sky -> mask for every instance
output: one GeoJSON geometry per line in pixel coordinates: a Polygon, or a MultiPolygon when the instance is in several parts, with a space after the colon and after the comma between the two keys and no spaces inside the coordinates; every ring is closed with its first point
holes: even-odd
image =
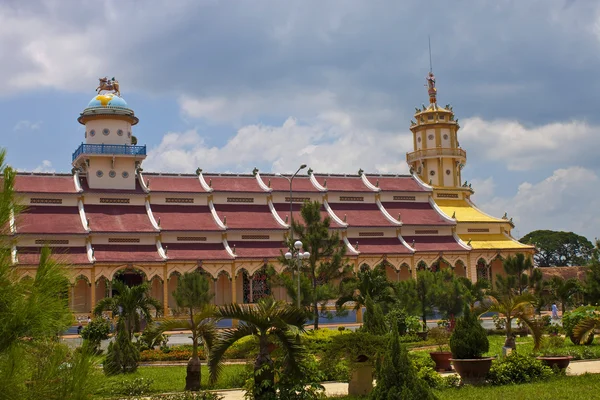
{"type": "Polygon", "coordinates": [[[438,103],[452,105],[461,126],[459,140],[469,159],[462,175],[476,191],[471,200],[491,215],[513,217],[517,238],[535,229],[570,230],[592,239],[600,235],[600,101],[600,2],[593,0],[458,0],[454,1],[382,0],[237,0],[106,0],[102,1],[50,0],[0,0],[0,73],[3,81],[0,93],[0,147],[7,148],[9,164],[22,171],[70,172],[71,155],[84,139],[84,128],[75,120],[95,93],[99,76],[117,77],[124,98],[140,119],[133,133],[149,149],[144,171],[193,173],[200,166],[204,171],[250,173],[255,166],[263,172],[292,172],[304,162],[316,172],[354,174],[358,171],[407,174],[406,153],[413,150],[409,124],[415,108],[428,101],[424,78],[429,70],[428,36],[431,40],[433,70],[437,79],[438,103]]]}

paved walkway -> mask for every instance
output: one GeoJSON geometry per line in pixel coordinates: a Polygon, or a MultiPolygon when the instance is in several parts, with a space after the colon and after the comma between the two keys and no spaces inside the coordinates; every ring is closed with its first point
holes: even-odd
{"type": "MultiPolygon", "coordinates": [[[[571,362],[567,371],[567,375],[581,375],[587,373],[600,373],[600,360],[591,360],[589,361],[573,361],[571,362]]],[[[348,383],[338,382],[328,382],[323,384],[325,388],[327,396],[340,395],[348,395],[348,383]]],[[[224,397],[224,400],[244,400],[244,392],[241,390],[229,390],[217,392],[224,397]]]]}

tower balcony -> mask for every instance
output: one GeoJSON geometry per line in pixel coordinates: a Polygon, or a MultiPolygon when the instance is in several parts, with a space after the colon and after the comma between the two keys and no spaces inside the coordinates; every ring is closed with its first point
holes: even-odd
{"type": "Polygon", "coordinates": [[[407,153],[407,162],[410,164],[418,160],[422,159],[444,157],[449,157],[458,158],[466,162],[466,151],[462,149],[458,148],[444,148],[436,147],[438,148],[433,148],[418,150],[413,152],[407,153]]]}
{"type": "Polygon", "coordinates": [[[106,144],[81,144],[77,150],[73,153],[72,158],[73,163],[79,157],[83,155],[109,155],[132,156],[145,158],[146,154],[146,147],[147,146],[106,144]]]}

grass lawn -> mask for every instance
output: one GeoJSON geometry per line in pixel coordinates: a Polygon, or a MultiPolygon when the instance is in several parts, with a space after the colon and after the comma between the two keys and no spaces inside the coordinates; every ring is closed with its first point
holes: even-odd
{"type": "MultiPolygon", "coordinates": [[[[494,387],[466,387],[454,389],[448,389],[436,391],[439,399],[448,400],[505,400],[509,399],[562,400],[583,399],[587,400],[600,399],[600,374],[587,374],[585,375],[566,377],[558,377],[546,382],[535,383],[494,387]]],[[[336,397],[340,400],[356,400],[365,398],[347,397],[336,397]]]]}
{"type": "MultiPolygon", "coordinates": [[[[120,375],[113,377],[107,377],[100,372],[97,374],[97,382],[98,389],[96,394],[101,397],[112,397],[114,387],[124,380],[132,380],[136,378],[148,378],[154,381],[150,389],[154,393],[182,392],[185,386],[186,366],[162,366],[160,367],[142,367],[138,368],[137,372],[129,375],[120,375]]],[[[219,379],[216,384],[210,387],[208,385],[208,369],[203,364],[201,373],[202,387],[214,389],[238,388],[243,386],[246,375],[246,365],[224,365],[219,379]]]]}

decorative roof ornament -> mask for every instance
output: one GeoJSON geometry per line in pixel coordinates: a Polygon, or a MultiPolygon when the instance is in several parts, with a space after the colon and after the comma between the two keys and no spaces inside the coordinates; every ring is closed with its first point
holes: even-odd
{"type": "Polygon", "coordinates": [[[432,71],[430,71],[427,76],[426,79],[428,90],[430,104],[436,104],[437,102],[437,90],[435,86],[436,84],[436,80],[434,75],[432,71]]]}
{"type": "Polygon", "coordinates": [[[121,98],[120,86],[118,81],[113,77],[110,80],[107,76],[103,78],[99,78],[99,85],[96,89],[96,92],[99,94],[104,91],[105,92],[111,92],[121,98]]]}

